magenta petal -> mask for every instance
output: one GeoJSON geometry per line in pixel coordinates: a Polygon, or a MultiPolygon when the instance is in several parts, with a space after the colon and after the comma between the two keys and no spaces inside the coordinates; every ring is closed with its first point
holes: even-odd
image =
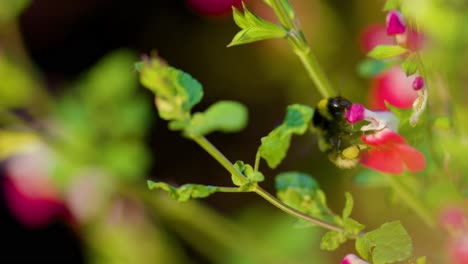
{"type": "Polygon", "coordinates": [[[423,88],[425,83],[424,84],[424,79],[420,76],[418,76],[418,78],[417,76],[413,82],[412,86],[415,91],[417,91],[423,88]]]}
{"type": "Polygon", "coordinates": [[[353,104],[347,112],[346,115],[346,119],[349,123],[353,124],[360,121],[364,119],[364,113],[365,107],[360,104],[353,104]]]}
{"type": "Polygon", "coordinates": [[[396,150],[400,156],[401,159],[405,165],[407,169],[411,172],[417,172],[421,171],[425,168],[426,164],[424,155],[420,152],[414,148],[405,144],[395,145],[396,150]]]}
{"type": "Polygon", "coordinates": [[[360,160],[360,163],[369,168],[379,171],[392,174],[399,174],[403,172],[403,163],[396,152],[391,149],[371,149],[364,152],[363,153],[360,160]]]}
{"type": "Polygon", "coordinates": [[[391,10],[387,15],[387,19],[386,17],[387,23],[387,34],[390,35],[401,34],[405,32],[406,28],[404,20],[402,14],[395,10],[391,10]]]}
{"type": "Polygon", "coordinates": [[[30,196],[22,192],[9,177],[5,177],[4,188],[5,199],[8,207],[13,215],[16,217],[19,222],[31,228],[36,228],[50,224],[54,219],[65,212],[65,208],[61,201],[55,200],[48,197],[38,197],[30,196]]]}

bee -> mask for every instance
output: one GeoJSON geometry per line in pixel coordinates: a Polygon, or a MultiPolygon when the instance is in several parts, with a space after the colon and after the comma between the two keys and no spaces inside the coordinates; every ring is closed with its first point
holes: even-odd
{"type": "Polygon", "coordinates": [[[352,127],[347,121],[345,117],[347,112],[353,104],[348,100],[340,96],[320,100],[315,109],[312,121],[313,129],[318,135],[319,139],[319,150],[328,154],[328,158],[339,168],[352,168],[358,164],[362,146],[358,144],[358,134],[354,132],[352,127]]]}

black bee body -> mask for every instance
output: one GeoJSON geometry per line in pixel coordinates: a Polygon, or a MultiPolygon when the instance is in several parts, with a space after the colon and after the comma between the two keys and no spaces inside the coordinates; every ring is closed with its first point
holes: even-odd
{"type": "Polygon", "coordinates": [[[353,131],[351,125],[347,122],[345,117],[347,112],[351,107],[352,103],[348,100],[339,96],[322,100],[317,105],[314,114],[312,122],[314,129],[319,137],[319,146],[320,150],[327,153],[331,161],[341,168],[349,168],[353,167],[357,164],[360,150],[360,146],[356,144],[356,135],[353,131]]]}

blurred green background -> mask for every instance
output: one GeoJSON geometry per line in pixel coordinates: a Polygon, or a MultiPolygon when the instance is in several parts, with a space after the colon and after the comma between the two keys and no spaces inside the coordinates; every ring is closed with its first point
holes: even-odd
{"type": "MultiPolygon", "coordinates": [[[[243,132],[236,134],[213,133],[208,138],[233,162],[239,159],[253,162],[260,139],[281,122],[287,105],[297,103],[315,106],[320,97],[299,61],[284,40],[272,40],[231,48],[225,48],[238,30],[227,8],[211,11],[202,8],[208,1],[137,0],[133,1],[91,0],[73,1],[47,0],[24,1],[0,0],[0,128],[26,132],[32,127],[38,130],[53,153],[47,153],[47,175],[66,211],[46,224],[32,228],[19,223],[6,198],[2,199],[0,225],[2,245],[0,260],[21,260],[70,261],[80,263],[339,263],[343,256],[355,250],[351,242],[334,252],[320,251],[319,245],[321,230],[317,228],[299,229],[293,227],[295,220],[253,194],[216,194],[204,200],[179,204],[169,199],[165,193],[151,192],[146,188],[146,179],[165,181],[175,185],[194,183],[226,186],[231,184],[229,174],[196,144],[167,129],[166,122],[158,118],[151,93],[139,85],[133,63],[154,50],[171,65],[189,73],[204,85],[204,99],[194,110],[202,110],[218,100],[238,100],[249,107],[249,124],[243,132]]],[[[384,1],[361,0],[345,1],[292,0],[310,44],[331,81],[343,96],[354,102],[368,103],[370,80],[357,75],[357,65],[366,56],[361,43],[365,27],[374,24],[384,25],[385,13],[381,11],[384,1]]],[[[355,200],[354,217],[372,229],[387,221],[401,219],[414,239],[416,255],[440,248],[444,240],[439,232],[430,233],[409,210],[400,207],[398,200],[381,184],[362,186],[352,180],[359,168],[344,171],[334,167],[318,149],[316,136],[308,134],[294,139],[285,161],[275,170],[262,169],[266,177],[264,188],[275,194],[273,176],[281,171],[295,170],[307,172],[315,177],[327,195],[331,209],[339,212],[344,204],[344,190],[353,193],[355,200]]],[[[462,139],[467,132],[466,111],[468,75],[463,65],[468,59],[468,32],[466,28],[454,28],[467,22],[467,4],[463,1],[412,1],[412,5],[423,8],[409,8],[408,12],[428,22],[422,25],[434,42],[428,58],[430,67],[440,71],[444,89],[433,94],[438,112],[454,111],[462,139]],[[438,32],[431,20],[442,21],[438,32]],[[453,102],[449,110],[444,108],[446,99],[453,102]]],[[[8,149],[21,144],[17,136],[0,140],[0,157],[4,155],[2,182],[12,174],[8,149]]],[[[262,1],[251,0],[246,2],[257,15],[273,20],[273,14],[262,1]]],[[[454,145],[453,151],[463,156],[466,148],[454,145]]],[[[461,172],[464,168],[460,158],[453,159],[461,172]]],[[[456,145],[457,141],[446,139],[444,144],[456,145]]],[[[4,198],[8,192],[6,187],[1,189],[4,198]]]]}

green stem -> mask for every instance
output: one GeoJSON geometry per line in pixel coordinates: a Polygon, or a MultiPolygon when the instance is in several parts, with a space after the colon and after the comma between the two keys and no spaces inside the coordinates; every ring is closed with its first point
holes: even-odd
{"type": "Polygon", "coordinates": [[[395,175],[386,174],[387,179],[393,189],[408,206],[430,227],[433,228],[435,227],[435,223],[433,219],[431,214],[417,198],[401,183],[395,175]]]}
{"type": "Polygon", "coordinates": [[[307,221],[330,230],[338,231],[339,232],[343,232],[344,230],[343,228],[329,223],[317,218],[314,218],[295,209],[285,204],[276,198],[261,187],[257,185],[254,192],[261,196],[266,200],[283,211],[291,215],[296,217],[307,221]]]}
{"type": "Polygon", "coordinates": [[[321,68],[315,56],[311,53],[309,44],[307,42],[295,12],[287,0],[272,0],[270,3],[276,15],[289,33],[287,37],[291,46],[296,54],[300,59],[306,70],[309,76],[313,81],[322,97],[327,98],[336,94],[329,82],[324,72],[321,68]]]}
{"type": "Polygon", "coordinates": [[[310,77],[314,82],[316,86],[322,97],[327,98],[332,97],[335,93],[324,73],[320,67],[314,55],[309,51],[300,50],[296,52],[301,61],[310,77]]]}
{"type": "Polygon", "coordinates": [[[221,187],[215,186],[220,192],[231,193],[250,192],[248,191],[250,190],[241,189],[243,188],[233,187],[221,187]]]}
{"type": "MultiPolygon", "coordinates": [[[[252,191],[256,193],[275,206],[287,213],[298,218],[302,219],[327,229],[342,232],[345,230],[338,226],[329,223],[317,218],[310,216],[299,211],[285,204],[256,184],[252,191]]],[[[197,143],[214,158],[227,170],[232,174],[236,176],[247,180],[245,176],[237,170],[231,162],[213,145],[203,136],[191,136],[192,139],[197,143]]]]}
{"type": "Polygon", "coordinates": [[[254,172],[258,172],[259,168],[259,165],[261,157],[258,151],[255,158],[254,171],[254,172]]]}
{"type": "Polygon", "coordinates": [[[246,177],[236,169],[230,161],[213,145],[206,138],[202,136],[192,136],[191,139],[192,139],[198,144],[216,160],[228,171],[232,174],[238,176],[239,178],[243,178],[246,179],[246,177]]]}

